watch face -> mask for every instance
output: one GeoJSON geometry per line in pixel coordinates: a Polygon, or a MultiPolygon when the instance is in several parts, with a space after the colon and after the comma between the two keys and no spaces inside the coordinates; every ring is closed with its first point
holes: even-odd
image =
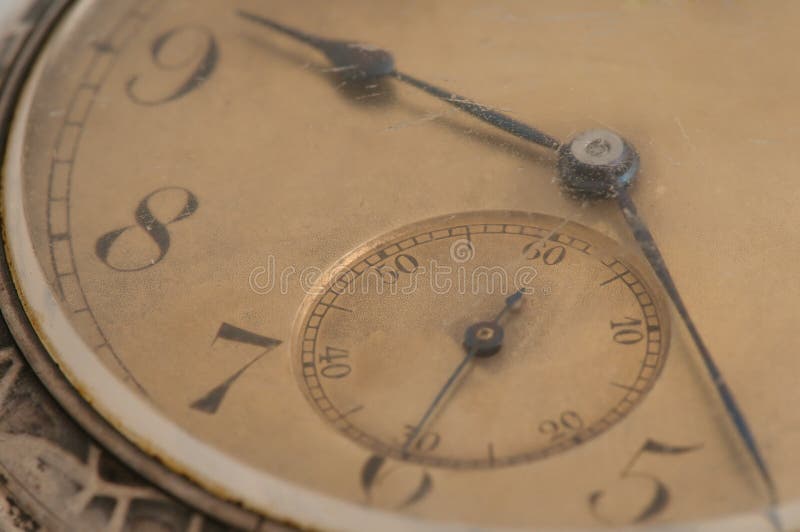
{"type": "Polygon", "coordinates": [[[800,192],[792,148],[800,137],[795,29],[800,3],[608,1],[599,2],[238,0],[96,1],[71,2],[47,29],[41,50],[19,67],[19,98],[5,97],[9,118],[2,191],[6,278],[2,309],[27,356],[59,399],[102,441],[166,488],[232,523],[235,511],[320,530],[383,530],[652,527],[782,530],[800,526],[798,351],[800,192]]]}

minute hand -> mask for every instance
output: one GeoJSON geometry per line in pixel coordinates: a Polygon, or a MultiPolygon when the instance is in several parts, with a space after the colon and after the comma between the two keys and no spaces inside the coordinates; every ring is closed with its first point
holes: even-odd
{"type": "Polygon", "coordinates": [[[451,92],[415,78],[407,74],[395,71],[393,75],[396,79],[415,87],[497,128],[530,142],[555,150],[559,148],[560,144],[558,140],[536,128],[516,120],[502,113],[451,92]]]}
{"type": "MultiPolygon", "coordinates": [[[[732,393],[710,353],[697,328],[693,322],[651,233],[638,213],[632,199],[625,189],[617,194],[617,201],[625,218],[642,250],[671,299],[695,344],[703,362],[732,421],[745,445],[766,485],[771,506],[777,504],[778,500],[776,488],[766,463],[758,448],[756,441],[732,393]]],[[[777,516],[770,513],[770,517],[777,529],[781,529],[777,516]]]]}
{"type": "Polygon", "coordinates": [[[783,527],[775,509],[779,499],[776,486],[747,421],[690,315],[651,232],[639,214],[627,188],[636,176],[639,166],[638,154],[630,144],[617,134],[606,130],[593,130],[579,134],[574,140],[560,148],[559,169],[560,178],[564,187],[578,197],[591,198],[615,198],[636,241],[661,283],[686,327],[730,419],[765,485],[770,506],[766,513],[774,530],[781,531],[783,527]]]}
{"type": "Polygon", "coordinates": [[[530,142],[555,150],[559,148],[560,142],[548,134],[479,103],[396,70],[394,58],[391,53],[385,50],[353,41],[327,39],[301,31],[260,15],[240,10],[237,14],[245,19],[283,34],[319,50],[327,57],[334,69],[345,79],[356,80],[368,80],[391,77],[425,92],[497,128],[530,142]]]}

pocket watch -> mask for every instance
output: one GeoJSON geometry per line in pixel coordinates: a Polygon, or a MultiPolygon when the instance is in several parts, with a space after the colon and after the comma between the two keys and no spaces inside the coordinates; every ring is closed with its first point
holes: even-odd
{"type": "Polygon", "coordinates": [[[796,321],[800,298],[797,275],[800,187],[789,145],[798,139],[795,3],[603,0],[598,2],[234,0],[79,0],[45,2],[2,88],[2,261],[0,306],[16,346],[62,408],[112,457],[170,496],[210,517],[193,521],[192,530],[296,528],[318,530],[796,530],[800,525],[800,427],[796,321]]]}

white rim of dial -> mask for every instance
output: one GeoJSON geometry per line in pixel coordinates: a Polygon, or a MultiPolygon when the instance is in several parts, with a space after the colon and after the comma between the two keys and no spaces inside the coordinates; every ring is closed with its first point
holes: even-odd
{"type": "MultiPolygon", "coordinates": [[[[52,291],[34,251],[24,207],[24,181],[22,173],[23,147],[35,91],[51,53],[66,37],[85,11],[91,8],[96,0],[78,3],[54,31],[54,37],[37,59],[34,69],[25,84],[11,128],[3,171],[3,220],[8,259],[20,299],[40,338],[65,376],[102,417],[146,453],[172,465],[174,470],[185,472],[212,493],[224,499],[241,500],[247,506],[266,516],[325,530],[376,530],[404,532],[412,528],[419,531],[490,530],[466,524],[435,522],[366,507],[304,488],[252,467],[198,439],[169,419],[145,399],[136,394],[105,366],[74,329],[52,291]]],[[[771,530],[759,514],[747,514],[701,523],[660,526],[660,530],[771,530]]],[[[800,503],[781,508],[786,517],[800,517],[800,503]]],[[[510,528],[491,528],[492,530],[518,530],[510,528]]],[[[630,531],[640,527],[625,527],[630,531]]]]}

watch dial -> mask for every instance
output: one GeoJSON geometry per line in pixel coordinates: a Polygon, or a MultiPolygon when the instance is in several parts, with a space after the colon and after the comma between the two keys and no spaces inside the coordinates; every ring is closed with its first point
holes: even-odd
{"type": "Polygon", "coordinates": [[[794,452],[800,446],[798,303],[797,270],[800,187],[791,148],[800,137],[795,42],[800,3],[604,1],[597,2],[236,0],[86,1],[69,6],[36,62],[16,108],[3,170],[3,218],[8,262],[20,300],[43,346],[74,387],[116,430],[160,462],[219,497],[270,517],[315,529],[405,530],[455,526],[479,528],[692,525],[700,521],[745,531],[800,526],[800,474],[794,452]]]}

